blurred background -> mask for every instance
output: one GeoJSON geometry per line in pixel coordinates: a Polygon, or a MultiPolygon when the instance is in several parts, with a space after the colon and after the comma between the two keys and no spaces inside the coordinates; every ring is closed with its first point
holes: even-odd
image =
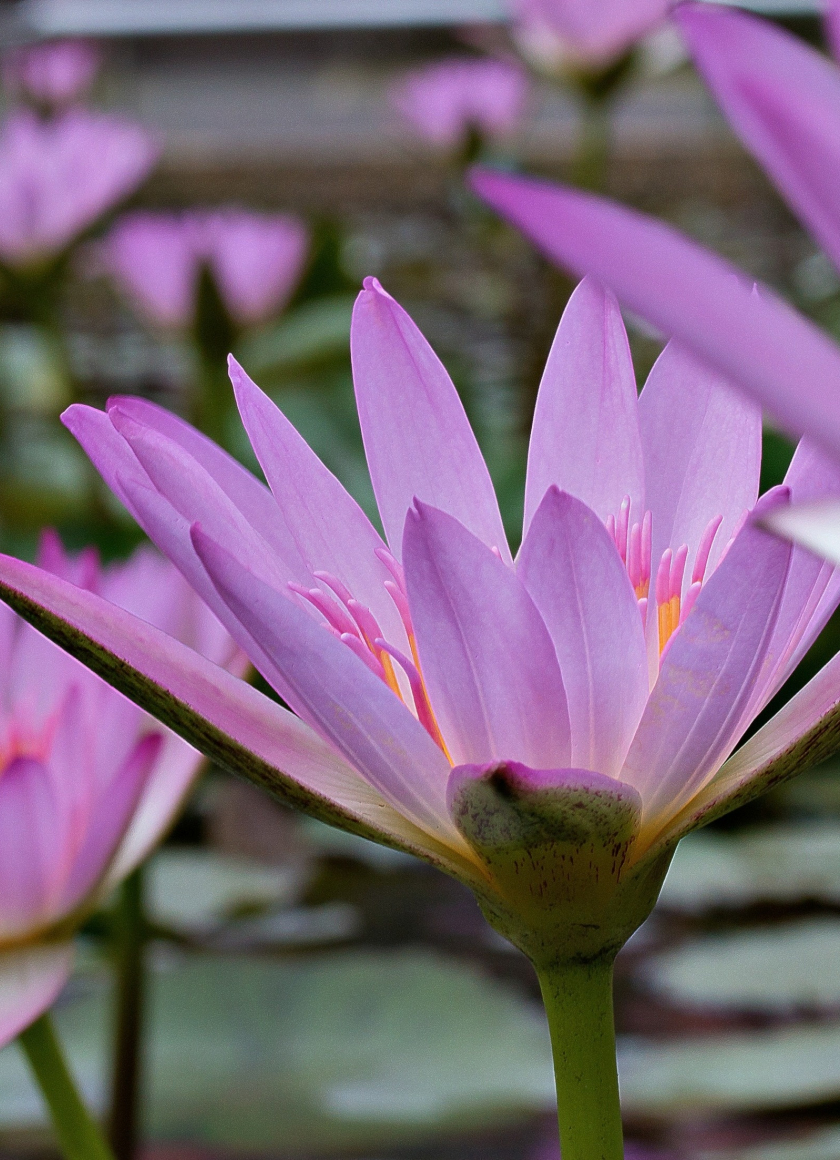
{"type": "MultiPolygon", "coordinates": [[[[102,487],[57,416],[73,400],[103,406],[110,394],[142,394],[188,417],[258,471],[232,407],[223,361],[231,349],[375,520],[354,409],[348,345],[350,310],[363,276],[376,275],[413,316],[454,377],[493,473],[512,542],[518,539],[528,429],[542,366],[571,285],[464,192],[463,168],[476,158],[589,185],[669,220],[776,287],[840,339],[840,282],[730,134],[666,25],[605,71],[574,73],[512,28],[503,0],[4,0],[0,6],[3,100],[0,134],[0,547],[32,559],[42,527],[55,526],[73,550],[94,542],[107,560],[125,555],[140,541],[136,527],[102,487]]],[[[146,875],[149,983],[142,1079],[142,1155],[164,1160],[240,1157],[381,1160],[556,1160],[552,1070],[535,977],[528,963],[485,924],[467,890],[417,862],[305,820],[212,769],[146,875]]],[[[819,769],[682,844],[657,909],[619,958],[617,996],[620,1065],[629,1155],[744,1160],[840,1159],[840,764],[819,769]]],[[[57,1023],[90,1104],[104,1109],[112,1009],[106,912],[84,930],[79,970],[57,1009],[57,1023]]],[[[15,1046],[0,1052],[0,1157],[51,1156],[42,1104],[15,1046]]],[[[820,15],[807,0],[766,0],[754,7],[819,45],[820,15]]],[[[640,386],[662,345],[658,336],[628,317],[640,386]]],[[[813,649],[782,701],[840,647],[836,618],[813,649]]],[[[793,449],[767,431],[763,489],[780,481],[793,449]]]]}

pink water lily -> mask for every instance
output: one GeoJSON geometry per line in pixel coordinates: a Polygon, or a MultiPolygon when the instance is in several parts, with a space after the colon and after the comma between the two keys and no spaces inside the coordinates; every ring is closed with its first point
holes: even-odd
{"type": "Polygon", "coordinates": [[[305,224],[295,216],[280,214],[258,214],[227,206],[217,210],[172,214],[141,211],[125,215],[114,227],[104,245],[105,265],[138,310],[158,326],[179,329],[189,326],[194,319],[199,275],[202,264],[208,265],[230,316],[241,326],[255,325],[274,315],[288,300],[303,270],[310,238],[305,224]]]}
{"type": "Polygon", "coordinates": [[[434,145],[453,148],[463,144],[471,129],[492,139],[509,135],[519,126],[524,115],[528,92],[528,81],[524,69],[512,62],[480,58],[455,57],[434,62],[401,78],[391,90],[392,103],[420,137],[434,145]]]}
{"type": "MultiPolygon", "coordinates": [[[[839,601],[840,581],[832,568],[745,522],[757,499],[761,414],[680,348],[668,346],[638,400],[627,341],[616,301],[591,281],[580,285],[564,314],[540,390],[529,454],[523,543],[513,560],[488,473],[450,378],[410,318],[374,280],[368,280],[354,310],[352,349],[359,415],[385,540],[273,404],[235,362],[230,366],[239,408],[269,489],[182,420],[140,399],[114,398],[106,413],[75,405],[64,417],[111,487],[198,592],[293,711],[283,708],[127,613],[24,563],[1,559],[2,597],[205,751],[332,823],[416,853],[471,884],[492,918],[536,958],[547,931],[572,924],[585,945],[617,947],[650,908],[677,838],[827,751],[839,699],[835,662],[733,755],[746,728],[790,673],[839,601]],[[541,834],[523,871],[519,833],[541,834]],[[524,922],[542,930],[537,940],[516,934],[514,912],[524,922]],[[628,883],[644,882],[644,903],[627,903],[628,883]],[[568,853],[583,842],[589,852],[579,865],[568,853]]],[[[760,502],[768,508],[804,496],[840,494],[840,475],[803,444],[781,489],[760,502]]]]}
{"type": "Polygon", "coordinates": [[[14,48],[4,53],[0,70],[4,87],[16,98],[24,97],[41,105],[60,108],[75,102],[85,95],[95,80],[101,63],[99,50],[94,43],[84,40],[61,40],[14,48]]]}
{"type": "Polygon", "coordinates": [[[536,62],[555,67],[564,63],[579,67],[596,68],[608,66],[643,36],[648,33],[666,17],[673,0],[602,0],[595,4],[582,0],[512,0],[511,5],[516,34],[526,55],[533,57],[536,62]]]}
{"type": "MultiPolygon", "coordinates": [[[[0,1046],[7,1042],[50,1006],[72,968],[72,931],[91,906],[143,860],[171,823],[200,766],[201,755],[114,690],[4,607],[0,611],[0,649],[3,675],[0,694],[0,1046]]],[[[43,538],[39,562],[46,574],[72,591],[82,591],[109,608],[108,600],[198,649],[205,658],[241,675],[245,658],[222,627],[170,564],[147,547],[125,563],[102,569],[91,551],[69,558],[54,535],[43,538]]]]}

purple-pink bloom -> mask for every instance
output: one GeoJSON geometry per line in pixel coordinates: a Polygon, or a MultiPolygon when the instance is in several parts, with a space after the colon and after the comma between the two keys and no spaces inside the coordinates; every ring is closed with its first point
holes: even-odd
{"type": "Polygon", "coordinates": [[[157,159],[158,151],[147,132],[136,124],[114,116],[77,109],[46,122],[27,110],[19,110],[8,117],[0,132],[0,260],[11,267],[33,266],[60,253],[81,233],[135,189],[145,178],[157,159]]]}
{"type": "Polygon", "coordinates": [[[4,53],[0,67],[3,84],[7,91],[16,98],[26,98],[42,105],[58,108],[74,103],[87,93],[97,76],[101,62],[100,52],[94,43],[84,40],[62,40],[14,48],[4,53]]]}
{"type": "Polygon", "coordinates": [[[304,268],[310,236],[304,223],[292,215],[260,214],[229,207],[213,211],[193,211],[181,214],[139,212],[128,214],[119,220],[104,243],[105,266],[140,312],[156,325],[182,330],[194,320],[199,272],[203,264],[209,266],[223,300],[234,321],[243,326],[259,323],[275,314],[289,298],[304,268]]]}
{"type": "Polygon", "coordinates": [[[676,343],[665,348],[639,399],[623,323],[614,297],[589,280],[579,285],[563,316],[539,392],[529,453],[523,543],[512,558],[489,475],[450,377],[411,319],[372,278],[355,305],[351,343],[360,422],[385,540],[279,411],[234,361],[230,368],[240,413],[269,487],[183,421],[140,399],[115,398],[106,413],[74,405],[64,419],[122,502],[177,566],[293,712],[288,711],[132,618],[18,560],[0,560],[1,595],[219,760],[273,786],[275,792],[338,825],[416,853],[469,883],[499,926],[538,959],[560,927],[584,954],[619,945],[647,912],[678,837],[825,753],[838,703],[836,659],[733,755],[745,730],[784,682],[839,602],[840,575],[815,557],[759,530],[747,517],[796,499],[840,495],[840,473],[801,444],[783,486],[757,503],[761,437],[761,413],[676,343]],[[645,902],[626,903],[626,891],[639,887],[645,902]]]}
{"type": "Polygon", "coordinates": [[[421,138],[436,146],[454,148],[463,144],[472,130],[489,139],[508,136],[518,128],[524,116],[528,93],[528,81],[524,70],[515,63],[502,60],[455,57],[434,62],[413,71],[400,79],[391,89],[391,103],[406,119],[421,138]]]}
{"type": "MultiPolygon", "coordinates": [[[[201,755],[4,607],[0,611],[0,648],[3,676],[0,695],[0,1046],[10,1040],[51,1004],[72,967],[72,931],[98,900],[145,858],[173,820],[200,767],[201,755]]],[[[242,675],[245,658],[220,624],[168,561],[149,548],[141,549],[129,560],[103,569],[90,549],[75,558],[66,555],[57,537],[49,533],[42,540],[39,565],[69,586],[126,609],[198,650],[210,662],[242,675]]]]}
{"type": "Polygon", "coordinates": [[[526,53],[539,62],[559,64],[564,61],[573,66],[595,68],[607,66],[665,18],[673,0],[601,0],[597,4],[587,0],[510,0],[516,33],[526,53]]]}

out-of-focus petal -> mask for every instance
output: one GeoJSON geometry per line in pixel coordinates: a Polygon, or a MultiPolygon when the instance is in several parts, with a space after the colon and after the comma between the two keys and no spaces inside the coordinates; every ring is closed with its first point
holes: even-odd
{"type": "Polygon", "coordinates": [[[49,774],[43,762],[30,757],[17,757],[7,765],[0,779],[0,942],[45,924],[67,854],[67,827],[49,774]]]}
{"type": "Polygon", "coordinates": [[[763,525],[778,535],[787,538],[836,565],[840,565],[840,499],[826,499],[775,510],[762,520],[763,525]]]}
{"type": "Polygon", "coordinates": [[[461,843],[446,810],[445,792],[450,766],[440,748],[402,702],[350,649],[319,625],[283,593],[271,588],[195,526],[192,533],[196,550],[223,599],[246,628],[262,645],[322,735],[398,810],[442,841],[452,841],[457,849],[461,843]]]}
{"type": "Polygon", "coordinates": [[[664,19],[670,6],[669,0],[601,0],[596,5],[583,0],[515,0],[513,7],[525,35],[535,25],[551,31],[558,40],[570,63],[601,69],[628,49],[638,39],[664,19]]]}
{"type": "Polygon", "coordinates": [[[45,1011],[50,1008],[69,977],[73,962],[74,950],[72,943],[64,942],[4,951],[0,957],[0,1049],[9,1043],[45,1011]]]}
{"type": "Polygon", "coordinates": [[[694,560],[708,522],[720,515],[724,518],[712,544],[707,566],[707,575],[715,568],[725,546],[746,512],[754,508],[758,495],[762,442],[761,410],[675,342],[664,349],[651,372],[639,400],[639,419],[644,456],[646,485],[646,507],[652,512],[652,556],[654,570],[665,548],[679,549],[684,543],[690,547],[683,592],[690,584],[694,560]]]}
{"type": "Polygon", "coordinates": [[[645,639],[637,599],[615,545],[598,516],[577,499],[552,487],[546,494],[532,522],[517,561],[517,571],[552,636],[567,697],[571,731],[571,759],[572,765],[617,777],[649,696],[645,639]]]}
{"type": "Polygon", "coordinates": [[[588,277],[576,288],[564,312],[543,374],[535,410],[529,449],[525,502],[525,532],[551,484],[585,502],[603,520],[617,515],[625,495],[630,497],[633,518],[641,520],[644,491],[644,473],[640,438],[635,376],[628,341],[617,302],[612,294],[588,277]]]}
{"type": "Polygon", "coordinates": [[[498,556],[452,516],[418,502],[406,521],[404,552],[407,590],[425,684],[453,764],[482,764],[515,757],[538,769],[568,766],[570,751],[569,717],[562,678],[549,632],[520,579],[498,556]]]}
{"type": "Polygon", "coordinates": [[[456,390],[446,370],[410,317],[374,279],[368,278],[355,304],[351,333],[351,355],[359,416],[374,493],[391,550],[399,558],[406,515],[415,497],[453,515],[489,547],[496,547],[507,562],[511,558],[490,476],[456,390]]]}
{"type": "Polygon", "coordinates": [[[688,347],[697,356],[766,407],[785,430],[796,435],[805,434],[831,454],[840,457],[840,349],[829,337],[766,289],[754,294],[750,281],[734,267],[666,225],[604,199],[544,182],[478,169],[471,180],[478,195],[519,228],[553,259],[579,275],[590,274],[612,288],[621,302],[688,347]]]}
{"type": "Polygon", "coordinates": [[[203,229],[205,250],[224,303],[234,320],[243,326],[250,326],[267,320],[286,304],[303,269],[309,242],[309,233],[303,221],[291,215],[256,213],[228,207],[204,216],[203,229]]]}
{"type": "Polygon", "coordinates": [[[620,776],[639,790],[644,801],[644,823],[660,829],[662,815],[672,815],[694,796],[712,776],[740,736],[743,711],[753,691],[778,614],[791,553],[791,546],[748,525],[738,536],[723,561],[704,586],[689,616],[671,641],[620,776]]]}
{"type": "Polygon", "coordinates": [[[801,39],[764,20],[717,5],[684,2],[674,13],[700,73],[724,110],[727,119],[834,262],[840,267],[840,192],[836,178],[840,168],[840,70],[823,55],[806,45],[801,39]]]}
{"type": "Polygon", "coordinates": [[[333,824],[439,862],[452,853],[398,814],[335,750],[292,714],[173,638],[98,597],[16,559],[0,555],[0,597],[37,628],[92,668],[95,672],[225,768],[262,783],[275,796],[300,809],[333,824]]]}
{"type": "Polygon", "coordinates": [[[176,215],[139,212],[123,215],[104,240],[100,253],[103,264],[117,285],[139,312],[155,325],[167,328],[184,329],[192,322],[195,309],[200,260],[195,248],[192,233],[176,215]]]}

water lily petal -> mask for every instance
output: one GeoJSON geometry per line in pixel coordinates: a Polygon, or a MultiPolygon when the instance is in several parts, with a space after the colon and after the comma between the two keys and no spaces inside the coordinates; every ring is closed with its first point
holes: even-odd
{"type": "Polygon", "coordinates": [[[55,891],[57,878],[62,872],[66,845],[67,827],[52,780],[43,762],[29,757],[17,757],[7,765],[0,780],[0,942],[35,929],[46,923],[55,891]]]}
{"type": "Polygon", "coordinates": [[[0,1047],[4,1047],[44,1012],[50,1008],[69,977],[74,957],[73,943],[58,943],[6,951],[0,957],[0,1047]]]}
{"type": "Polygon", "coordinates": [[[322,820],[437,862],[458,859],[390,807],[379,793],[309,727],[288,711],[173,638],[94,595],[14,558],[0,555],[0,597],[48,637],[79,658],[105,680],[224,767],[263,786],[276,797],[322,820]]]}
{"type": "Polygon", "coordinates": [[[451,839],[457,848],[461,845],[445,806],[445,792],[450,766],[440,748],[401,701],[348,647],[320,626],[284,594],[266,584],[195,526],[192,531],[194,546],[218,592],[250,634],[257,638],[322,734],[398,810],[443,841],[451,839]]]}
{"type": "Polygon", "coordinates": [[[473,187],[482,198],[525,233],[554,260],[579,275],[590,274],[615,291],[619,301],[692,350],[694,354],[765,406],[785,430],[796,435],[805,434],[831,454],[840,457],[840,349],[829,337],[767,289],[754,294],[751,281],[736,268],[663,223],[593,195],[540,181],[477,169],[472,178],[473,187]]]}
{"type": "Polygon", "coordinates": [[[386,293],[375,279],[368,278],[355,305],[351,333],[351,350],[358,411],[372,483],[390,548],[398,558],[401,553],[405,518],[415,496],[453,515],[490,547],[494,547],[509,561],[509,550],[490,476],[456,390],[442,363],[406,312],[386,293]]]}
{"type": "Polygon", "coordinates": [[[539,769],[568,766],[570,749],[569,717],[562,679],[549,632],[520,579],[498,556],[452,516],[418,501],[407,517],[403,551],[408,595],[423,675],[436,718],[454,764],[480,764],[514,758],[539,769]]]}
{"type": "Polygon", "coordinates": [[[765,527],[779,535],[787,538],[836,565],[840,565],[840,500],[826,499],[780,509],[769,514],[762,522],[765,527]]]}
{"type": "Polygon", "coordinates": [[[230,372],[242,420],[282,516],[296,544],[301,559],[310,574],[320,571],[332,573],[360,602],[370,608],[382,628],[385,638],[403,648],[405,636],[397,609],[383,585],[393,577],[375,552],[386,546],[366,515],[333,474],[328,470],[272,401],[258,388],[234,359],[230,358],[230,372]]]}
{"type": "Polygon", "coordinates": [[[565,688],[571,727],[571,760],[573,765],[617,777],[647,701],[648,680],[645,638],[637,599],[614,542],[598,516],[581,501],[552,486],[546,494],[533,519],[517,561],[517,571],[552,636],[565,688]]]}
{"type": "Polygon", "coordinates": [[[689,616],[671,641],[662,662],[659,678],[652,692],[620,776],[643,794],[645,824],[660,826],[660,817],[673,815],[709,781],[741,735],[743,714],[761,668],[779,610],[792,547],[748,524],[738,536],[723,561],[704,586],[689,616]]]}
{"type": "Polygon", "coordinates": [[[706,570],[709,575],[744,514],[755,505],[758,495],[762,445],[761,410],[677,343],[670,342],[655,363],[639,399],[639,419],[644,456],[646,484],[646,505],[652,515],[652,554],[654,571],[666,547],[676,551],[683,543],[690,547],[682,594],[690,584],[694,562],[703,534],[712,518],[724,517],[713,542],[706,570]]]}
{"type": "Polygon", "coordinates": [[[840,139],[836,130],[840,119],[840,71],[835,64],[793,35],[762,19],[714,5],[687,2],[678,6],[675,15],[698,69],[738,135],[764,168],[800,218],[840,268],[840,192],[836,181],[840,166],[840,139]]]}
{"type": "Polygon", "coordinates": [[[525,498],[525,532],[551,484],[583,501],[603,520],[618,514],[623,498],[630,495],[632,517],[641,520],[644,484],[635,376],[625,328],[614,296],[588,277],[575,289],[564,312],[548,358],[538,394],[530,440],[525,498]]]}

